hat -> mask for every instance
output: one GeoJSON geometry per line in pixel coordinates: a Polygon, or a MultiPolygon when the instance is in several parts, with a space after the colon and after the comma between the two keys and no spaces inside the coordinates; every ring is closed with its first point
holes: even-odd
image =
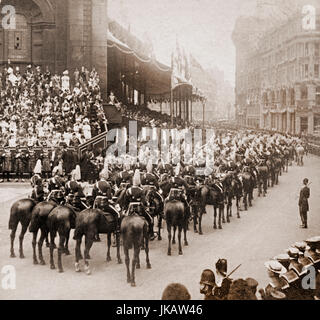
{"type": "Polygon", "coordinates": [[[299,258],[299,253],[300,251],[296,248],[292,247],[287,250],[288,254],[290,257],[290,258],[294,259],[299,258]]]}
{"type": "Polygon", "coordinates": [[[251,278],[248,278],[245,280],[250,288],[256,289],[258,287],[258,283],[255,279],[251,278]]]}
{"type": "Polygon", "coordinates": [[[63,73],[63,75],[68,75],[69,73],[68,69],[67,71],[66,69],[63,73]]]}
{"type": "Polygon", "coordinates": [[[267,269],[272,272],[278,274],[282,274],[286,272],[286,270],[284,266],[279,262],[275,260],[270,260],[272,261],[269,261],[264,264],[267,269]]]}
{"type": "Polygon", "coordinates": [[[204,284],[210,286],[215,287],[215,276],[213,271],[208,269],[207,269],[203,271],[201,275],[200,284],[204,284]]]}
{"type": "Polygon", "coordinates": [[[286,295],[284,293],[273,288],[271,288],[269,292],[272,297],[277,300],[282,300],[286,299],[286,295]]]}
{"type": "Polygon", "coordinates": [[[310,248],[315,250],[316,249],[320,249],[320,236],[316,236],[316,237],[309,238],[309,239],[305,241],[310,248]]]}
{"type": "Polygon", "coordinates": [[[304,242],[297,242],[294,244],[294,248],[295,246],[299,251],[304,252],[306,250],[307,244],[304,242]]]}

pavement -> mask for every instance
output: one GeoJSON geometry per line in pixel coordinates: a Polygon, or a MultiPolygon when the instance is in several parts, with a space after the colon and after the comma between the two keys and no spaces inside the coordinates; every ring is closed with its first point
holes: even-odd
{"type": "MultiPolygon", "coordinates": [[[[25,260],[9,258],[10,243],[9,238],[8,223],[10,208],[14,201],[22,198],[30,192],[30,186],[26,184],[0,184],[0,270],[7,265],[15,266],[16,273],[16,290],[5,290],[0,287],[0,299],[18,300],[22,299],[59,300],[73,299],[122,300],[158,300],[166,286],[172,282],[180,282],[187,287],[193,299],[202,299],[199,290],[199,282],[202,271],[207,268],[214,269],[214,263],[220,258],[227,258],[229,272],[240,264],[240,268],[232,275],[233,279],[252,277],[259,281],[259,288],[267,286],[268,280],[264,262],[285,251],[294,243],[320,234],[320,157],[310,156],[306,158],[304,167],[289,167],[289,172],[281,176],[279,185],[269,190],[266,198],[257,198],[256,191],[253,206],[246,212],[241,212],[241,219],[233,217],[230,224],[223,224],[223,230],[213,230],[213,212],[211,206],[203,221],[203,236],[188,231],[189,246],[183,248],[183,256],[178,255],[177,245],[173,246],[172,257],[167,257],[167,233],[163,230],[163,240],[151,242],[150,250],[151,270],[146,269],[144,252],[140,253],[141,269],[136,272],[137,288],[132,288],[126,282],[126,269],[124,264],[118,265],[116,259],[116,251],[114,247],[111,253],[113,261],[107,264],[105,260],[106,256],[106,236],[101,235],[102,242],[94,244],[91,250],[91,265],[92,273],[89,277],[84,272],[74,273],[74,240],[70,244],[71,256],[63,256],[64,273],[59,274],[57,270],[49,270],[49,250],[44,247],[44,256],[47,266],[32,265],[32,257],[31,234],[27,232],[24,243],[25,260]],[[298,191],[304,178],[310,178],[311,186],[309,229],[299,229],[300,221],[298,210],[298,191]]],[[[16,254],[18,251],[18,236],[15,243],[16,254]]],[[[122,259],[124,260],[123,250],[121,250],[122,259]]],[[[58,255],[55,250],[55,261],[58,255]]],[[[0,280],[4,275],[0,273],[0,280]]]]}

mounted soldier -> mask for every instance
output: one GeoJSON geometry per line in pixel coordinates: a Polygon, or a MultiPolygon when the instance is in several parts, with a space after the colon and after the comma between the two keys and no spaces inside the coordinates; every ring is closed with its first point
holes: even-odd
{"type": "Polygon", "coordinates": [[[44,195],[45,195],[44,191],[42,178],[36,175],[34,176],[33,177],[33,188],[31,196],[31,199],[35,200],[37,202],[43,202],[44,200],[44,195]]]}
{"type": "Polygon", "coordinates": [[[31,178],[30,183],[31,181],[31,186],[33,187],[35,186],[38,179],[41,179],[42,167],[41,160],[38,160],[33,170],[34,175],[31,178]]]}
{"type": "Polygon", "coordinates": [[[126,215],[130,215],[133,213],[132,208],[136,207],[139,214],[140,215],[145,218],[148,223],[149,227],[149,232],[150,240],[154,240],[153,223],[153,219],[147,211],[148,204],[146,199],[144,190],[141,187],[141,180],[140,171],[137,169],[135,172],[133,179],[133,186],[123,191],[118,201],[122,208],[126,211],[126,215]]]}
{"type": "Polygon", "coordinates": [[[220,300],[227,300],[227,298],[232,282],[232,280],[227,277],[227,260],[225,259],[219,259],[215,265],[216,269],[216,286],[214,290],[214,296],[215,296],[220,300]]]}
{"type": "Polygon", "coordinates": [[[87,207],[84,203],[86,200],[86,196],[85,196],[83,188],[80,183],[81,179],[81,173],[79,165],[77,165],[75,170],[72,171],[70,180],[66,183],[65,187],[65,191],[66,201],[69,204],[77,210],[81,211],[87,209],[87,207]]]}
{"type": "Polygon", "coordinates": [[[61,164],[60,166],[56,166],[53,170],[52,175],[53,177],[49,179],[48,186],[49,195],[48,196],[48,200],[52,200],[61,205],[64,200],[64,182],[62,178],[63,174],[61,164]]]}

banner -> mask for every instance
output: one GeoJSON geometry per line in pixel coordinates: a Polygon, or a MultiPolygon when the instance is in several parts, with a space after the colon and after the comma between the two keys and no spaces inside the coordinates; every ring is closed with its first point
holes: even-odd
{"type": "Polygon", "coordinates": [[[191,76],[190,59],[190,55],[187,55],[184,49],[179,44],[178,39],[176,42],[176,47],[173,52],[172,55],[172,75],[171,84],[172,90],[181,85],[188,85],[192,86],[191,76]]]}

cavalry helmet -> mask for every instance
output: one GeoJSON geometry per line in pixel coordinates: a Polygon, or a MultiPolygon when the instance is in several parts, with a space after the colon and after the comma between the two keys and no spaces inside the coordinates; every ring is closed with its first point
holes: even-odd
{"type": "Polygon", "coordinates": [[[216,270],[223,274],[226,274],[227,272],[227,260],[225,259],[219,259],[216,264],[216,270]]]}
{"type": "Polygon", "coordinates": [[[213,271],[209,269],[207,269],[203,271],[201,275],[200,284],[204,284],[213,287],[215,287],[216,283],[215,282],[215,276],[213,271]]]}

